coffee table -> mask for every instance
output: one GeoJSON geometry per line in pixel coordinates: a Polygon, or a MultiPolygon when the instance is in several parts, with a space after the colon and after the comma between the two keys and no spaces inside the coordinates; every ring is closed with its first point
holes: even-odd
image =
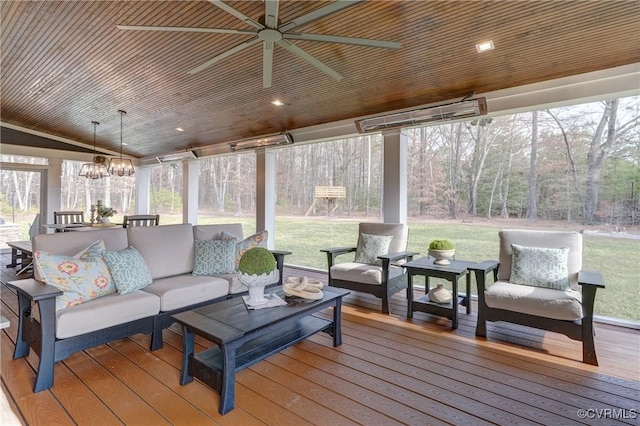
{"type": "Polygon", "coordinates": [[[286,298],[280,287],[265,290],[267,293],[276,292],[282,298],[288,302],[286,306],[248,310],[241,296],[196,309],[173,315],[173,319],[182,325],[183,335],[183,354],[181,386],[192,382],[194,377],[199,379],[220,393],[219,413],[225,414],[234,408],[235,390],[235,373],[320,331],[328,332],[333,338],[333,346],[341,346],[341,309],[342,299],[350,291],[331,287],[324,287],[324,297],[319,300],[308,300],[296,298],[286,298]],[[196,334],[218,344],[213,348],[194,354],[194,338],[196,334]],[[329,320],[312,314],[333,306],[333,319],[329,320]]]}

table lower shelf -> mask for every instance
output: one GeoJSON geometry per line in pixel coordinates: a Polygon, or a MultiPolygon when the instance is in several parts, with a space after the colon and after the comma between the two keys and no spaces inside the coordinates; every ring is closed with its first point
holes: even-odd
{"type": "MultiPolygon", "coordinates": [[[[235,373],[256,363],[261,360],[290,346],[316,333],[333,327],[334,322],[311,315],[300,319],[291,325],[266,334],[260,335],[241,346],[236,352],[236,364],[235,373]]],[[[189,374],[199,379],[220,393],[222,384],[223,362],[223,357],[221,348],[217,346],[196,354],[189,361],[189,374]]]]}

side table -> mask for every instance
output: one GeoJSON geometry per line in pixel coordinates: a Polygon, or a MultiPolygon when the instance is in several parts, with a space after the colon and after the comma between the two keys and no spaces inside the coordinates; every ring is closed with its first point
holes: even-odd
{"type": "Polygon", "coordinates": [[[408,289],[407,318],[412,318],[414,310],[446,317],[452,321],[451,327],[455,330],[458,326],[458,304],[466,304],[466,313],[471,314],[471,303],[470,299],[471,291],[471,277],[469,273],[469,267],[475,266],[475,262],[458,260],[450,261],[450,265],[442,265],[434,264],[434,259],[426,257],[414,260],[403,265],[407,269],[408,277],[408,289]],[[452,301],[446,304],[431,302],[426,294],[430,290],[430,285],[429,281],[431,277],[446,279],[452,283],[452,301]],[[426,284],[425,295],[418,300],[414,300],[413,293],[413,276],[420,275],[426,277],[426,284]],[[462,276],[466,276],[466,293],[464,297],[458,294],[458,281],[462,276]]]}

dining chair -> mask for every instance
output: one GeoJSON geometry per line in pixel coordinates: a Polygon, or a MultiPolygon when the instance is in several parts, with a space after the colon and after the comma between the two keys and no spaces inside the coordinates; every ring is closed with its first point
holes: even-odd
{"type": "Polygon", "coordinates": [[[123,218],[123,227],[126,228],[132,226],[155,226],[159,225],[159,215],[125,215],[123,218]]]}
{"type": "MultiPolygon", "coordinates": [[[[84,211],[58,211],[54,213],[54,224],[80,224],[84,222],[84,211]]],[[[56,232],[62,232],[64,229],[56,229],[56,232]]]]}

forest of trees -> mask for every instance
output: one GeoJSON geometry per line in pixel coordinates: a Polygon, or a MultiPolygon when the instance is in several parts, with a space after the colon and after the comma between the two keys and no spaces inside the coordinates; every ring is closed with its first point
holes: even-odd
{"type": "MultiPolygon", "coordinates": [[[[638,225],[640,208],[640,126],[640,98],[633,97],[566,107],[405,130],[408,141],[408,210],[411,217],[454,218],[464,215],[488,217],[511,217],[546,220],[578,221],[587,224],[608,223],[621,226],[638,225]]],[[[380,214],[382,191],[382,144],[380,135],[369,135],[321,143],[288,147],[278,151],[277,207],[281,214],[305,215],[314,203],[315,186],[345,186],[347,195],[335,213],[350,216],[376,216],[380,214]]],[[[200,181],[200,210],[238,214],[250,214],[255,211],[255,160],[251,154],[202,159],[200,181]]],[[[317,203],[316,214],[326,214],[327,207],[317,203]]]]}
{"type": "MultiPolygon", "coordinates": [[[[413,218],[506,217],[527,218],[531,220],[559,220],[595,224],[605,223],[617,226],[637,225],[640,219],[640,125],[640,97],[625,98],[441,125],[403,130],[408,140],[408,213],[413,218]]],[[[332,141],[287,147],[277,150],[277,214],[296,215],[326,215],[328,211],[325,201],[313,199],[316,186],[341,186],[346,188],[346,198],[338,200],[334,215],[361,217],[379,217],[382,193],[382,137],[374,134],[332,141]]],[[[251,215],[255,213],[255,156],[251,153],[199,159],[200,172],[199,201],[201,214],[251,215]]],[[[62,208],[85,210],[98,199],[122,213],[133,213],[134,208],[134,178],[113,178],[91,181],[77,176],[81,163],[64,161],[62,208]]],[[[154,166],[152,174],[151,209],[153,213],[180,214],[182,207],[182,168],[179,163],[154,166]]],[[[0,207],[5,218],[10,210],[29,211],[37,199],[39,190],[27,173],[6,170],[1,173],[0,207]]],[[[36,163],[42,160],[17,159],[3,155],[3,161],[20,161],[36,163]]]]}

